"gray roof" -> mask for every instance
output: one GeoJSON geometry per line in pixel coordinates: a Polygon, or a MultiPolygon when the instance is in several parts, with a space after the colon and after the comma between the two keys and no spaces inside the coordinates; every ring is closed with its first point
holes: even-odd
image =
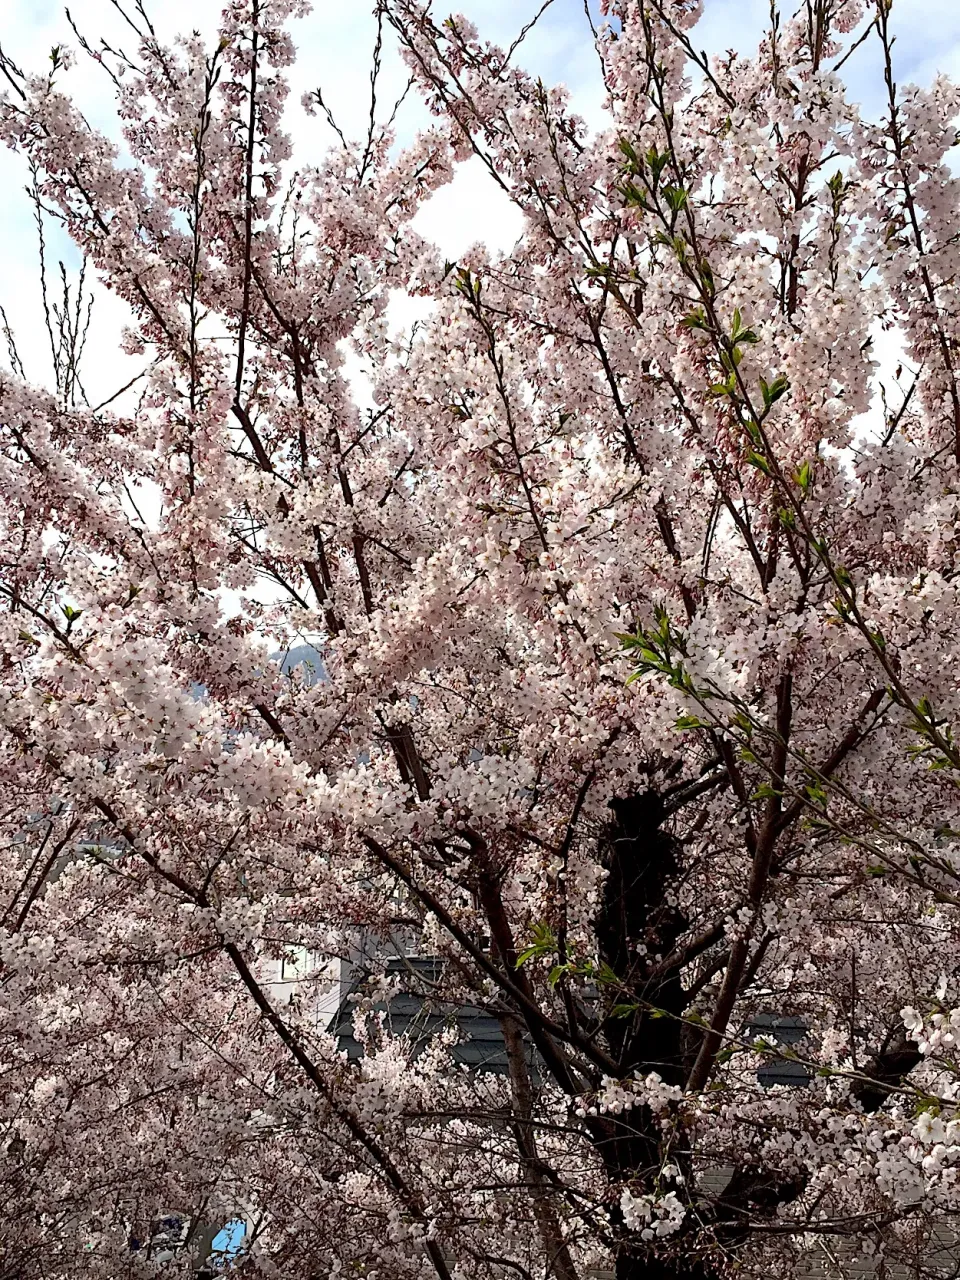
{"type": "MultiPolygon", "coordinates": [[[[780,1015],[769,1013],[757,1013],[750,1019],[745,1029],[746,1034],[753,1039],[762,1038],[780,1045],[790,1046],[801,1042],[810,1030],[805,1018],[791,1015],[780,1015]]],[[[757,1070],[757,1081],[765,1088],[775,1085],[784,1085],[794,1087],[807,1087],[813,1077],[810,1069],[801,1062],[779,1057],[772,1057],[757,1070]]]]}
{"type": "MultiPolygon", "coordinates": [[[[391,1035],[410,1038],[414,1054],[421,1052],[435,1033],[457,1026],[458,1038],[451,1050],[453,1060],[471,1071],[506,1074],[508,1069],[506,1050],[499,1018],[476,1006],[444,1003],[413,989],[419,979],[424,988],[437,984],[443,963],[435,958],[395,956],[387,962],[385,971],[388,977],[407,976],[409,989],[403,989],[388,1001],[375,1003],[374,1010],[385,1013],[385,1026],[391,1035]]],[[[760,1013],[753,1016],[745,1028],[746,1035],[783,1045],[798,1044],[810,1030],[803,1017],[760,1013]]],[[[338,1039],[338,1046],[352,1062],[362,1057],[364,1050],[353,1034],[353,1018],[355,1007],[362,994],[363,975],[361,973],[343,1000],[331,1024],[331,1029],[338,1039]]],[[[779,1085],[805,1088],[813,1077],[804,1063],[774,1056],[759,1068],[756,1078],[763,1087],[779,1085]]]]}
{"type": "MultiPolygon", "coordinates": [[[[451,1050],[453,1060],[473,1072],[506,1073],[508,1068],[505,1045],[499,1019],[476,1006],[444,1003],[415,990],[403,990],[388,1001],[375,1004],[375,1010],[386,1013],[385,1024],[391,1035],[409,1037],[415,1054],[423,1050],[434,1034],[456,1025],[458,1040],[451,1050]]],[[[362,976],[343,1000],[332,1023],[333,1034],[337,1035],[339,1048],[353,1061],[363,1056],[363,1048],[354,1036],[352,1024],[355,1005],[360,997],[362,976]]],[[[409,975],[411,988],[419,977],[425,986],[435,983],[439,978],[443,962],[433,958],[393,957],[386,964],[387,976],[409,975]]]]}

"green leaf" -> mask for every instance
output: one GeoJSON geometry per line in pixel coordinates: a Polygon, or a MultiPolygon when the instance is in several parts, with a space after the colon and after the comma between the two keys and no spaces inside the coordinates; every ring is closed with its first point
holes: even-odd
{"type": "Polygon", "coordinates": [[[818,782],[813,782],[804,788],[805,794],[809,800],[825,807],[827,803],[827,795],[822,785],[818,782]]]}
{"type": "Polygon", "coordinates": [[[615,1019],[625,1019],[631,1017],[637,1012],[639,1005],[627,1003],[618,1003],[611,1008],[609,1016],[615,1019]]]}
{"type": "Polygon", "coordinates": [[[632,182],[626,182],[619,189],[622,196],[625,202],[628,207],[640,207],[648,212],[652,212],[652,208],[639,188],[632,182]]]}
{"type": "Polygon", "coordinates": [[[708,727],[708,725],[695,715],[680,715],[675,722],[675,728],[682,731],[708,727]]]}
{"type": "Polygon", "coordinates": [[[480,277],[475,275],[467,268],[457,268],[457,279],[454,287],[465,296],[479,302],[482,286],[482,281],[480,277]]]}
{"type": "Polygon", "coordinates": [[[637,166],[639,162],[634,146],[627,138],[620,138],[618,141],[618,147],[621,152],[633,166],[637,166]]]}
{"type": "Polygon", "coordinates": [[[794,479],[802,491],[806,492],[811,482],[813,475],[813,469],[809,460],[805,460],[795,474],[794,479]]]}
{"type": "Polygon", "coordinates": [[[778,376],[769,384],[761,377],[760,384],[765,410],[769,410],[771,406],[785,394],[789,388],[789,382],[784,376],[778,376]]]}
{"type": "Polygon", "coordinates": [[[708,330],[709,327],[706,314],[702,307],[695,308],[680,322],[682,326],[692,330],[708,330]]]}
{"type": "Polygon", "coordinates": [[[715,397],[729,396],[733,394],[736,388],[736,377],[732,374],[725,382],[719,382],[708,387],[708,394],[715,397]]]}
{"type": "Polygon", "coordinates": [[[749,450],[746,455],[746,461],[750,464],[769,476],[772,474],[770,465],[767,459],[761,454],[754,450],[749,450]]]}
{"type": "Polygon", "coordinates": [[[539,958],[556,953],[557,943],[555,935],[549,925],[541,923],[533,926],[531,932],[533,940],[518,956],[514,966],[518,969],[530,960],[535,958],[539,958]]]}
{"type": "Polygon", "coordinates": [[[644,158],[651,175],[651,189],[655,190],[659,183],[662,174],[671,158],[671,153],[667,151],[660,154],[655,146],[646,151],[644,158]]]}
{"type": "Polygon", "coordinates": [[[664,670],[669,669],[665,659],[657,650],[644,646],[640,648],[639,660],[649,666],[659,670],[664,670]]]}
{"type": "Polygon", "coordinates": [[[751,797],[752,800],[767,799],[773,799],[782,796],[782,792],[776,790],[769,783],[762,783],[756,790],[751,797]]]}
{"type": "Polygon", "coordinates": [[[833,829],[830,823],[816,818],[808,817],[801,820],[801,829],[814,832],[819,831],[829,831],[833,829]]]}
{"type": "Polygon", "coordinates": [[[742,344],[754,344],[759,342],[758,334],[751,328],[743,326],[742,314],[739,308],[735,308],[733,317],[730,342],[733,347],[742,344]]]}

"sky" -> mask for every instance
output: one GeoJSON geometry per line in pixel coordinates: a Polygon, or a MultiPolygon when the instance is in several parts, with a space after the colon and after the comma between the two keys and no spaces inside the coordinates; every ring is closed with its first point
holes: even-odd
{"type": "MultiPolygon", "coordinates": [[[[317,0],[313,13],[293,26],[299,59],[291,73],[289,127],[297,155],[308,162],[321,155],[331,138],[320,118],[309,118],[299,105],[302,93],[319,86],[346,134],[361,136],[368,107],[368,76],[375,29],[372,0],[317,0]]],[[[50,382],[50,354],[43,324],[37,273],[37,232],[23,186],[28,176],[20,158],[0,150],[0,301],[10,320],[31,381],[50,382]]],[[[451,261],[477,239],[506,250],[521,231],[519,217],[477,162],[468,162],[451,185],[437,193],[418,216],[418,229],[437,243],[451,261]]],[[[565,83],[576,107],[592,125],[603,126],[597,62],[581,0],[553,0],[523,44],[520,62],[549,83],[565,83]]],[[[894,10],[899,81],[928,82],[938,71],[960,77],[960,3],[956,0],[896,0],[894,10]]],[[[2,48],[24,70],[45,70],[53,45],[78,46],[61,0],[0,0],[2,48]]],[[[98,288],[85,370],[92,404],[109,395],[135,370],[116,349],[116,337],[124,318],[120,303],[98,288]]],[[[747,53],[754,47],[768,10],[768,0],[706,0],[696,42],[711,54],[731,48],[747,53]]],[[[543,0],[459,0],[449,8],[465,11],[487,39],[507,46],[537,12],[543,0]]],[[[66,82],[91,125],[118,139],[109,78],[82,54],[66,82]]],[[[215,31],[221,0],[145,0],[161,38],[170,39],[177,31],[197,29],[208,38],[215,31]]],[[[113,0],[74,0],[70,8],[75,24],[93,45],[100,37],[131,49],[135,42],[113,0]]],[[[882,84],[870,53],[857,53],[844,70],[853,97],[867,109],[879,110],[882,84]]],[[[407,78],[397,58],[387,53],[382,80],[382,100],[394,97],[407,78]]],[[[62,256],[69,266],[77,263],[69,245],[50,228],[52,269],[62,256]]],[[[402,119],[409,134],[428,119],[422,107],[410,102],[402,119]]],[[[434,0],[437,13],[449,11],[442,0],[434,0]]],[[[0,339],[0,362],[6,363],[5,345],[0,339]]]]}

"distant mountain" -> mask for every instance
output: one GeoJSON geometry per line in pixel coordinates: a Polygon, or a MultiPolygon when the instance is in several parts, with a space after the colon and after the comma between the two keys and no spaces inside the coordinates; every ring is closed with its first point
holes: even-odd
{"type": "MultiPolygon", "coordinates": [[[[315,647],[309,644],[303,644],[291,648],[284,652],[278,652],[270,655],[270,660],[279,664],[283,674],[289,674],[300,665],[304,667],[304,680],[307,686],[327,680],[320,653],[315,647]]],[[[191,696],[198,700],[202,700],[207,697],[207,689],[203,684],[191,681],[190,690],[191,696]]]]}
{"type": "Polygon", "coordinates": [[[303,644],[294,647],[282,653],[277,653],[270,655],[272,661],[279,662],[283,673],[288,674],[297,667],[303,665],[306,669],[303,674],[306,684],[311,685],[317,682],[326,680],[326,674],[324,670],[320,653],[313,645],[303,644]]]}

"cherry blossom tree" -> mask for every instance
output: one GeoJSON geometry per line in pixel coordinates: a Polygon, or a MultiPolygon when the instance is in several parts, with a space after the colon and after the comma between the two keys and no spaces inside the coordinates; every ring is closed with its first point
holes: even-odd
{"type": "Polygon", "coordinates": [[[809,0],[772,18],[756,54],[701,55],[692,0],[611,0],[595,39],[608,128],[592,134],[567,102],[459,17],[439,20],[418,0],[382,0],[378,43],[395,40],[435,123],[402,148],[374,93],[368,136],[350,142],[316,93],[317,150],[293,157],[282,123],[298,0],[232,0],[212,49],[193,36],[166,47],[140,3],[129,10],[130,53],[77,41],[113,77],[126,154],[90,127],[68,96],[69,53],[35,76],[5,57],[0,131],[28,165],[38,217],[62,223],[95,276],[130,309],[123,350],[142,358],[142,374],[111,405],[88,405],[78,362],[85,323],[75,288],[51,314],[56,376],[50,390],[27,385],[15,348],[0,381],[0,913],[2,1278],[190,1275],[207,1249],[154,1247],[163,1215],[187,1213],[193,1235],[240,1212],[249,1223],[236,1274],[267,1277],[676,1277],[766,1276],[901,1265],[912,1275],[955,1273],[948,1244],[957,1219],[960,843],[957,565],[960,556],[959,189],[949,166],[960,96],[949,81],[902,89],[896,81],[890,0],[809,0]],[[415,231],[415,213],[472,156],[524,215],[524,234],[508,255],[475,247],[451,264],[415,231]],[[478,1008],[500,1025],[507,1071],[498,1077],[455,1067],[456,1020],[425,1044],[389,1032],[391,938],[436,962],[405,975],[430,1009],[478,1008]],[[366,1052],[352,1062],[303,1000],[280,1002],[270,966],[306,949],[322,971],[370,938],[352,1030],[366,1052]],[[886,108],[871,121],[847,98],[839,71],[862,45],[885,78],[886,108]],[[396,291],[424,299],[427,319],[398,337],[387,307],[396,291]],[[270,658],[306,641],[322,654],[319,682],[270,658]],[[788,1064],[799,1087],[768,1087],[770,1064],[788,1064]]]}

